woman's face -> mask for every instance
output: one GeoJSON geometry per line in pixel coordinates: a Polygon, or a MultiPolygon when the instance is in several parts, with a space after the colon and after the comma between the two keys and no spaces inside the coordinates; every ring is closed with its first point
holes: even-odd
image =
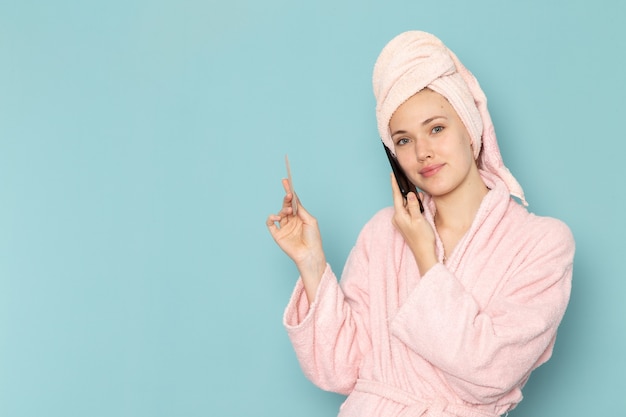
{"type": "Polygon", "coordinates": [[[416,186],[434,197],[446,195],[465,185],[469,186],[473,178],[479,178],[468,132],[455,110],[443,96],[429,89],[424,89],[413,96],[400,106],[391,118],[389,125],[397,159],[409,178],[416,186]]]}

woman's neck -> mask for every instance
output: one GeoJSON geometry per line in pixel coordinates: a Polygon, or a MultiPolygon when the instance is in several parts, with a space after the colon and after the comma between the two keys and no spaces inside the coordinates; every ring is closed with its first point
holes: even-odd
{"type": "Polygon", "coordinates": [[[435,223],[438,229],[446,229],[460,233],[464,233],[471,225],[484,197],[489,191],[477,171],[467,182],[452,192],[442,196],[432,197],[436,207],[435,219],[435,223]]]}

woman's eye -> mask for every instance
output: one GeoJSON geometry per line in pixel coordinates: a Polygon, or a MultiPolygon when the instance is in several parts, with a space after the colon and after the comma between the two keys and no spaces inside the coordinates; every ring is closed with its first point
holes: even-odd
{"type": "Polygon", "coordinates": [[[399,145],[404,145],[409,142],[409,139],[405,138],[402,138],[398,140],[396,144],[399,145]]]}
{"type": "Polygon", "coordinates": [[[444,130],[444,127],[442,126],[436,126],[432,129],[433,130],[430,132],[434,134],[439,133],[444,130]]]}

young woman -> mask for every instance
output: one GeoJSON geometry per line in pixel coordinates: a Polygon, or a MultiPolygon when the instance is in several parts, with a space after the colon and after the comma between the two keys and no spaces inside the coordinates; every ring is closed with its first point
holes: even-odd
{"type": "Polygon", "coordinates": [[[420,212],[417,194],[409,193],[405,201],[392,175],[393,206],[380,211],[363,228],[345,266],[340,283],[326,261],[316,220],[301,204],[294,213],[288,182],[283,181],[286,193],[280,213],[268,217],[267,226],[276,242],[295,263],[301,275],[285,312],[284,322],[305,375],[321,388],[348,395],[338,414],[343,417],[392,416],[498,416],[510,411],[522,398],[521,390],[533,370],[548,360],[570,295],[574,244],[569,228],[559,220],[529,214],[521,187],[503,164],[483,92],[475,78],[440,40],[428,33],[413,31],[400,34],[385,46],[376,63],[373,77],[379,133],[385,145],[390,149],[409,178],[423,193],[424,213],[420,212]],[[523,206],[510,196],[519,197],[523,206]]]}

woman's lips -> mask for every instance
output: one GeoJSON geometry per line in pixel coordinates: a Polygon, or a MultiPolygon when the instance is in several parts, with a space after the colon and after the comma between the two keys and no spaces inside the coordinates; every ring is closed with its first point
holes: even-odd
{"type": "Polygon", "coordinates": [[[433,176],[439,172],[440,170],[444,165],[445,164],[434,164],[425,167],[418,172],[424,177],[429,177],[433,176]]]}

